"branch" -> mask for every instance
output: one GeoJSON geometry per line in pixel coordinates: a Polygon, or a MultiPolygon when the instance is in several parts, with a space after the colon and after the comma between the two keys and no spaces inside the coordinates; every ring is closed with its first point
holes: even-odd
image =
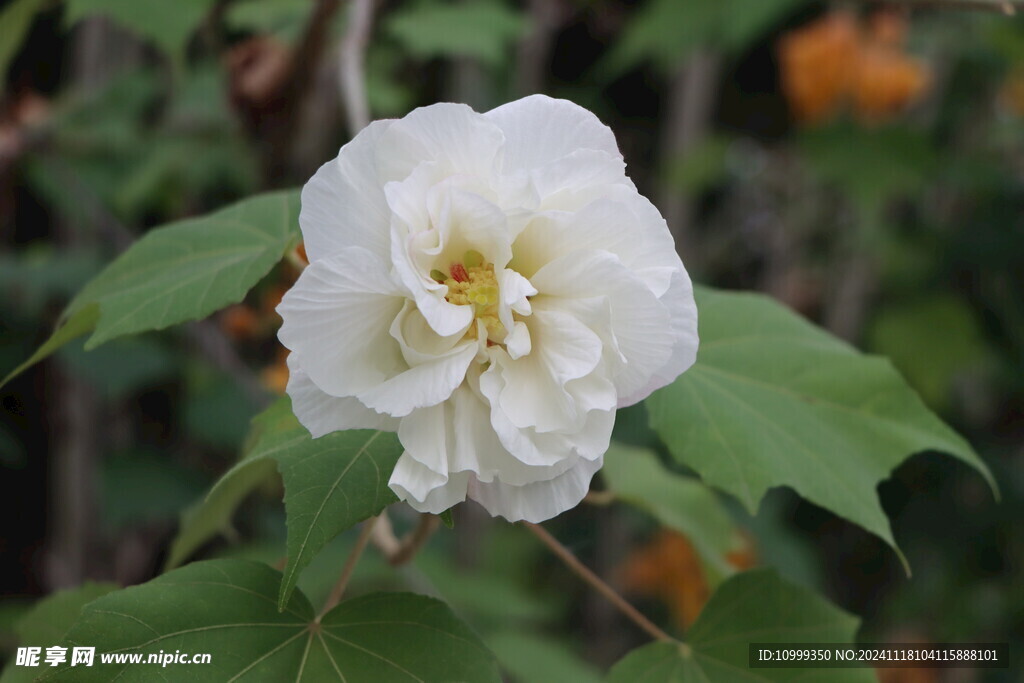
{"type": "Polygon", "coordinates": [[[347,28],[341,43],[340,56],[340,85],[350,133],[353,137],[370,123],[370,114],[366,91],[364,67],[366,50],[372,28],[374,9],[374,0],[351,0],[347,28]]]}
{"type": "Polygon", "coordinates": [[[436,515],[421,512],[417,526],[407,535],[403,538],[394,554],[388,557],[389,563],[393,566],[399,566],[407,563],[413,559],[418,552],[438,529],[440,524],[440,518],[436,515]]]}
{"type": "Polygon", "coordinates": [[[577,559],[573,553],[564,546],[539,525],[527,522],[521,524],[536,536],[572,571],[593,587],[614,605],[627,617],[656,640],[666,642],[676,642],[674,639],[648,619],[624,599],[610,586],[577,559]]]}
{"type": "Polygon", "coordinates": [[[380,517],[371,517],[365,521],[358,538],[343,567],[342,572],[337,582],[333,587],[320,614],[317,618],[317,622],[340,602],[349,581],[380,517]]]}

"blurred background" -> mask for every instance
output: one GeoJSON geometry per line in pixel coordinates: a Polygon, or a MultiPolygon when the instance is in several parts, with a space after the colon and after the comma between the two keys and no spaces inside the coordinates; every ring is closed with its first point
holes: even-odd
{"type": "MultiPolygon", "coordinates": [[[[996,504],[981,478],[947,456],[919,453],[878,489],[915,576],[906,578],[894,553],[878,539],[784,490],[773,490],[753,519],[727,500],[748,542],[731,560],[737,568],[768,564],[863,618],[862,642],[1009,642],[1018,661],[1024,646],[1024,27],[1007,2],[995,1],[826,2],[807,0],[382,0],[376,3],[364,64],[371,117],[394,117],[436,101],[463,101],[481,111],[534,91],[569,99],[590,109],[614,129],[634,182],[665,214],[689,273],[702,284],[764,291],[864,350],[889,356],[931,407],[973,443],[1001,482],[1002,500],[996,504]]],[[[270,188],[299,186],[353,134],[339,82],[354,53],[348,3],[333,0],[4,0],[0,13],[0,375],[19,364],[45,339],[66,302],[88,278],[146,229],[270,188]]],[[[137,584],[158,574],[181,513],[236,459],[251,417],[283,390],[287,379],[273,308],[298,271],[283,263],[242,303],[200,323],[109,343],[87,354],[75,344],[0,389],[0,499],[8,501],[0,529],[0,657],[17,645],[12,627],[39,596],[92,579],[137,584]]],[[[473,505],[461,505],[452,531],[442,530],[415,564],[396,572],[368,553],[357,586],[404,585],[443,595],[485,636],[513,681],[590,681],[643,637],[514,526],[490,522],[473,505]]],[[[684,634],[713,590],[687,539],[620,505],[580,507],[547,526],[658,622],[684,634]]],[[[272,483],[244,505],[233,529],[195,556],[281,557],[284,533],[280,488],[272,483]]],[[[1012,670],[882,670],[883,682],[1021,681],[1019,663],[1012,670]]],[[[318,558],[302,580],[310,596],[325,595],[352,539],[343,535],[318,558]]],[[[616,434],[623,441],[655,445],[641,408],[620,412],[616,434]]],[[[414,517],[397,509],[395,526],[409,525],[414,517]]]]}

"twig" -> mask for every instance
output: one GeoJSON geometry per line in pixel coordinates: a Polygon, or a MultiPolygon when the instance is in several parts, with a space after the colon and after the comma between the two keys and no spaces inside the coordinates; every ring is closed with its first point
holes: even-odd
{"type": "Polygon", "coordinates": [[[387,559],[392,566],[398,566],[408,563],[426,543],[439,527],[441,519],[435,515],[427,513],[421,513],[417,526],[406,536],[402,540],[396,552],[387,559]]]}
{"type": "Polygon", "coordinates": [[[340,55],[340,85],[350,133],[353,137],[370,123],[370,115],[365,83],[364,65],[366,48],[368,44],[371,31],[374,11],[374,0],[351,0],[347,28],[341,42],[340,55]]]}
{"type": "Polygon", "coordinates": [[[369,540],[379,517],[371,517],[364,522],[360,534],[343,567],[341,575],[331,591],[320,614],[317,618],[317,622],[340,602],[348,583],[369,540]]]}
{"type": "Polygon", "coordinates": [[[381,552],[384,557],[388,559],[397,554],[401,546],[401,544],[395,535],[392,525],[386,511],[383,511],[378,517],[378,521],[374,526],[372,535],[370,540],[377,549],[381,552]]]}
{"type": "Polygon", "coordinates": [[[624,599],[610,586],[577,559],[573,553],[564,546],[539,525],[527,522],[521,523],[542,541],[568,568],[588,583],[619,609],[622,613],[655,639],[666,642],[676,642],[674,639],[648,619],[624,599]]]}

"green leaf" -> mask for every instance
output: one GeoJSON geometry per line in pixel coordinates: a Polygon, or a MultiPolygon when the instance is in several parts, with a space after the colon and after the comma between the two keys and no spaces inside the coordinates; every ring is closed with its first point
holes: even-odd
{"type": "Polygon", "coordinates": [[[471,57],[491,66],[499,66],[507,60],[509,47],[526,31],[527,25],[521,13],[513,10],[502,2],[482,0],[463,4],[419,3],[389,14],[383,23],[385,32],[405,47],[412,56],[426,59],[449,56],[471,57]]]}
{"type": "MultiPolygon", "coordinates": [[[[59,644],[77,619],[85,605],[100,597],[118,589],[118,585],[111,583],[96,583],[88,582],[76,588],[57,592],[36,603],[18,622],[14,628],[20,646],[40,647],[45,653],[45,648],[59,644]]],[[[0,679],[0,683],[27,683],[34,680],[39,674],[39,669],[28,667],[19,667],[10,662],[0,679]]]]}
{"type": "Polygon", "coordinates": [[[452,512],[450,508],[442,512],[439,517],[446,528],[450,529],[454,529],[454,521],[452,512]]]}
{"type": "Polygon", "coordinates": [[[685,535],[693,544],[708,569],[718,576],[727,576],[735,571],[726,560],[727,554],[736,549],[740,537],[730,517],[714,493],[699,480],[670,472],[658,460],[657,455],[648,449],[630,447],[614,443],[606,454],[602,474],[609,489],[620,499],[648,512],[664,525],[685,535]]]}
{"type": "Polygon", "coordinates": [[[646,401],[652,427],[660,434],[674,457],[697,471],[707,483],[735,495],[753,513],[769,487],[790,486],[807,499],[858,524],[887,541],[898,553],[887,519],[877,497],[876,485],[909,455],[926,450],[944,451],[979,470],[996,490],[991,474],[969,444],[931,413],[885,359],[863,355],[765,296],[697,289],[701,342],[697,363],[671,385],[655,393],[646,401]]]}
{"type": "Polygon", "coordinates": [[[898,196],[913,193],[925,187],[931,175],[942,166],[927,138],[918,132],[899,126],[873,129],[848,123],[841,123],[832,126],[808,129],[801,133],[799,147],[813,172],[827,182],[833,183],[850,196],[866,214],[870,214],[878,210],[884,202],[898,196]]]}
{"type": "Polygon", "coordinates": [[[949,405],[955,380],[966,373],[977,370],[988,354],[984,339],[970,307],[955,296],[933,295],[921,299],[885,305],[872,321],[868,335],[869,344],[872,349],[891,358],[895,365],[921,394],[925,401],[937,410],[945,410],[949,405]]]}
{"type": "Polygon", "coordinates": [[[557,681],[576,683],[599,683],[601,676],[595,667],[578,657],[567,644],[543,635],[508,630],[486,637],[487,644],[497,657],[503,669],[512,674],[518,683],[530,683],[538,681],[557,681]]]}
{"type": "Polygon", "coordinates": [[[32,25],[33,20],[36,14],[41,8],[43,0],[12,0],[0,13],[0,25],[3,29],[0,33],[0,82],[5,82],[10,63],[23,43],[32,25]]]}
{"type": "MultiPolygon", "coordinates": [[[[727,581],[715,592],[690,630],[686,643],[655,643],[634,650],[612,668],[607,679],[608,683],[630,683],[641,680],[650,683],[719,683],[787,681],[794,680],[794,671],[789,669],[752,669],[748,667],[748,645],[752,642],[794,643],[805,642],[852,643],[859,621],[806,589],[784,581],[772,570],[757,570],[736,575],[727,581]]],[[[833,669],[822,679],[838,683],[875,681],[872,669],[833,669]]]]}
{"type": "Polygon", "coordinates": [[[804,0],[759,0],[753,3],[746,0],[652,0],[641,7],[626,25],[621,35],[608,52],[601,65],[608,75],[615,77],[645,61],[650,61],[663,70],[671,71],[694,49],[703,46],[712,46],[717,50],[729,53],[737,52],[743,49],[804,0]]]}
{"type": "Polygon", "coordinates": [[[66,21],[69,27],[86,16],[100,15],[108,17],[125,28],[152,42],[178,62],[182,61],[188,39],[199,26],[212,4],[212,0],[175,0],[171,2],[164,0],[67,0],[66,21]]]}
{"type": "Polygon", "coordinates": [[[217,482],[202,505],[188,513],[173,544],[168,567],[179,563],[216,532],[225,528],[234,509],[245,495],[265,480],[275,464],[284,481],[288,532],[287,561],[280,593],[282,606],[294,588],[299,573],[328,541],[360,521],[375,515],[397,499],[386,484],[403,449],[395,434],[366,430],[341,431],[314,440],[292,414],[290,399],[282,398],[254,419],[253,435],[244,458],[217,482]]]}
{"type": "Polygon", "coordinates": [[[453,615],[448,607],[435,599],[404,593],[371,594],[344,601],[317,622],[313,607],[302,593],[293,594],[282,612],[278,610],[276,596],[282,574],[262,564],[238,560],[218,560],[196,563],[161,576],[145,584],[113,593],[89,604],[67,636],[65,644],[95,646],[98,653],[93,667],[65,667],[45,674],[39,679],[82,682],[149,681],[155,676],[200,683],[339,680],[348,683],[384,683],[410,680],[491,683],[500,681],[493,657],[473,632],[453,615]],[[155,664],[100,664],[99,653],[173,653],[180,650],[183,654],[210,653],[209,664],[170,664],[166,670],[155,664]]]}
{"type": "Polygon", "coordinates": [[[53,334],[33,356],[6,377],[4,383],[73,339],[93,331],[85,346],[86,351],[117,337],[149,330],[157,330],[186,321],[203,318],[219,309],[242,300],[246,294],[298,241],[298,191],[282,191],[250,198],[208,215],[181,221],[149,231],[91,281],[69,305],[62,322],[53,334]]]}

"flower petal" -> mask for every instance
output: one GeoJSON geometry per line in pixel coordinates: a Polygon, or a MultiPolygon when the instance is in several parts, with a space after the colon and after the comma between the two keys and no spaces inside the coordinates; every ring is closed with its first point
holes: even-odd
{"type": "Polygon", "coordinates": [[[567,471],[551,479],[518,486],[513,486],[498,480],[488,483],[473,480],[469,482],[468,496],[478,502],[493,516],[501,516],[512,522],[523,520],[534,523],[540,523],[576,506],[588,492],[592,477],[603,465],[603,457],[590,461],[581,458],[567,471]]]}
{"type": "Polygon", "coordinates": [[[368,408],[355,398],[351,397],[338,398],[325,393],[317,387],[299,365],[295,356],[291,354],[288,358],[289,378],[287,386],[287,392],[291,399],[293,411],[299,421],[311,434],[315,439],[332,432],[353,429],[379,429],[389,431],[396,431],[399,425],[399,421],[386,415],[382,415],[368,408]]]}
{"type": "Polygon", "coordinates": [[[446,353],[415,366],[357,394],[360,401],[372,409],[397,417],[407,416],[416,409],[435,405],[445,401],[464,380],[467,369],[477,354],[479,345],[475,340],[467,340],[459,344],[446,353]]]}
{"type": "Polygon", "coordinates": [[[484,114],[487,120],[498,125],[504,133],[505,143],[503,148],[502,169],[507,174],[535,169],[582,149],[600,150],[614,156],[621,156],[612,131],[591,112],[567,100],[554,99],[543,95],[532,95],[498,107],[484,114]]]}
{"type": "Polygon", "coordinates": [[[338,157],[322,165],[302,190],[299,220],[305,243],[306,252],[311,262],[330,256],[348,247],[361,247],[382,258],[387,258],[390,214],[382,189],[382,183],[377,172],[376,149],[381,135],[394,123],[388,119],[371,123],[340,149],[338,157]]]}
{"type": "Polygon", "coordinates": [[[504,137],[501,128],[464,104],[440,103],[431,106],[418,108],[399,120],[394,121],[378,140],[378,159],[382,175],[389,180],[404,179],[424,160],[437,162],[447,175],[462,174],[486,178],[493,174],[498,153],[504,143],[504,137]]]}
{"type": "Polygon", "coordinates": [[[670,328],[674,343],[670,357],[660,369],[654,373],[645,385],[632,392],[620,392],[619,407],[625,407],[639,402],[655,391],[669,384],[694,364],[699,344],[698,329],[698,316],[691,282],[685,271],[677,271],[673,276],[669,290],[661,297],[661,301],[669,307],[670,328]]]}
{"type": "Polygon", "coordinates": [[[609,303],[612,338],[602,340],[609,349],[614,347],[625,360],[624,365],[607,358],[618,369],[613,376],[618,396],[630,396],[646,387],[653,376],[664,368],[671,357],[677,339],[669,311],[640,278],[623,265],[617,256],[608,252],[587,250],[572,252],[550,262],[531,278],[541,293],[533,301],[535,313],[542,308],[549,310],[572,310],[564,304],[581,297],[605,296],[609,303]]]}
{"type": "Polygon", "coordinates": [[[574,317],[559,311],[540,311],[535,308],[533,314],[524,321],[529,329],[532,346],[530,354],[514,360],[507,353],[495,351],[492,355],[493,363],[500,368],[504,385],[498,398],[498,407],[517,428],[533,427],[539,432],[558,431],[573,431],[579,428],[585,418],[573,396],[564,387],[571,380],[586,376],[598,365],[602,356],[602,344],[599,337],[574,317]]]}
{"type": "Polygon", "coordinates": [[[305,269],[294,286],[286,293],[277,309],[284,322],[279,332],[280,341],[292,351],[299,365],[319,388],[335,397],[351,396],[375,386],[405,367],[398,344],[388,333],[391,323],[402,307],[404,300],[380,259],[364,249],[349,247],[330,256],[318,259],[305,269]]]}

